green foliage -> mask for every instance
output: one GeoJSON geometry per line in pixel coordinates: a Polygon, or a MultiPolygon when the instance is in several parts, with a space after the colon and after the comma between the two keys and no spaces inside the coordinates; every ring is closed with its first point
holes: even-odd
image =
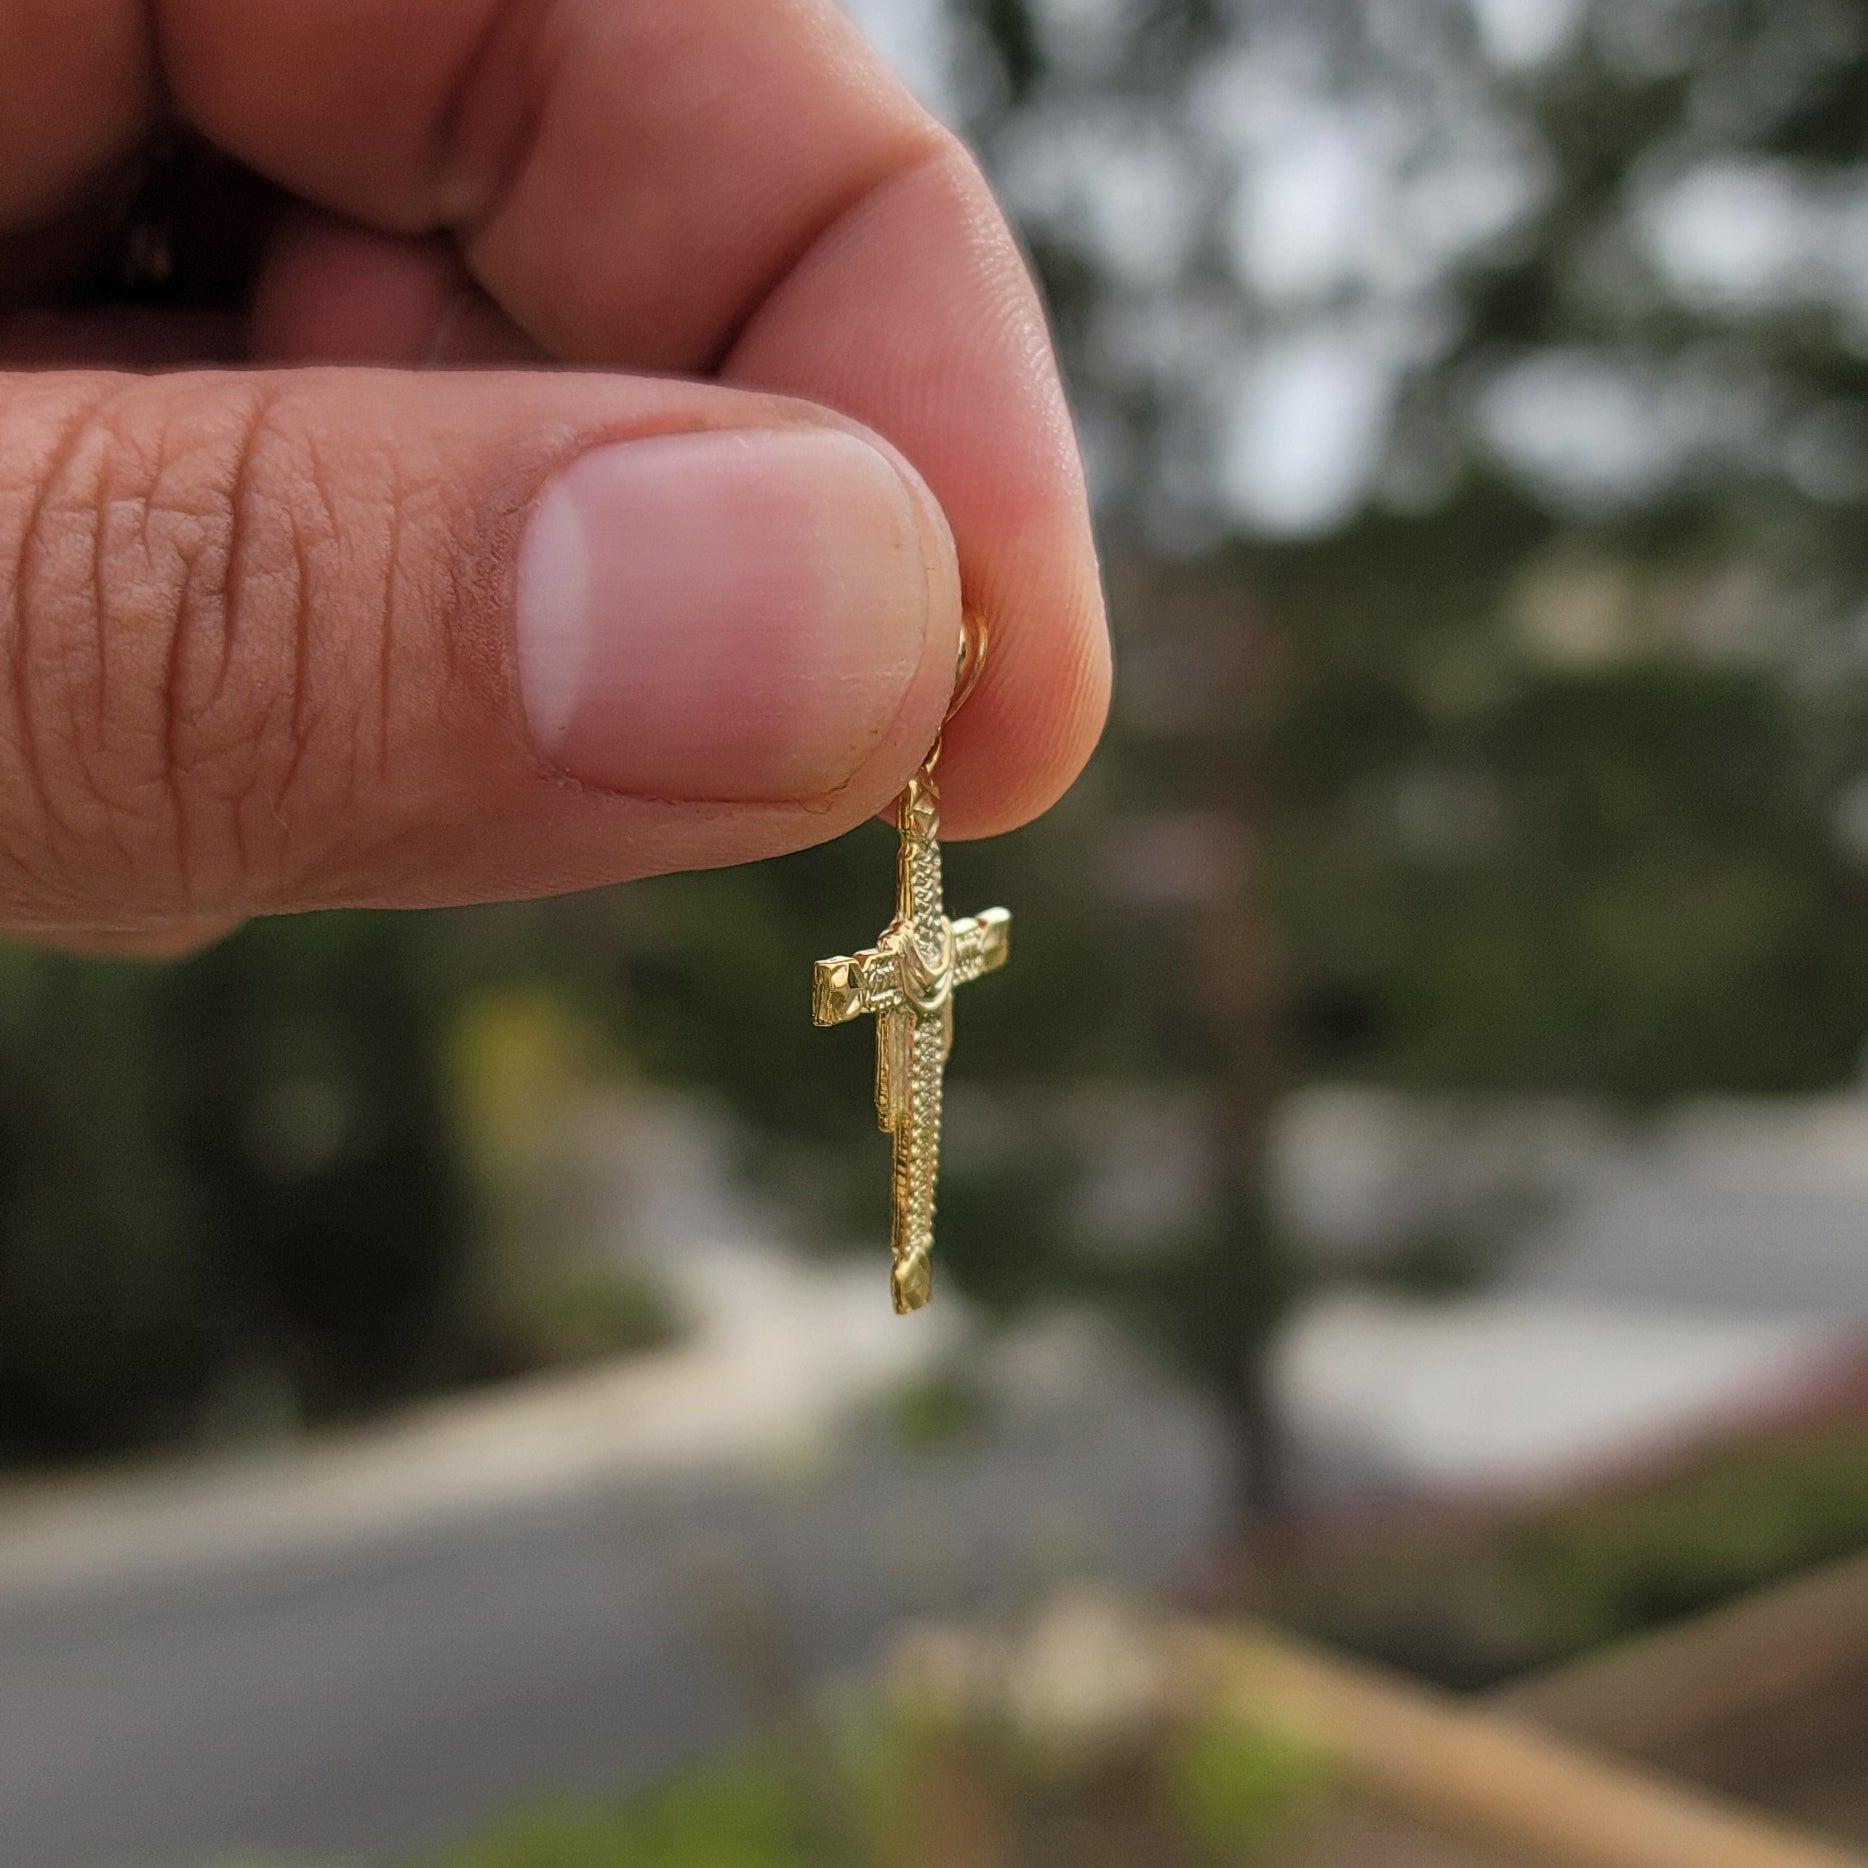
{"type": "Polygon", "coordinates": [[[447,998],[432,970],[429,934],[418,921],[388,915],[298,917],[256,925],[161,980],[176,1045],[174,1069],[185,1148],[218,1197],[224,1219],[218,1246],[223,1285],[247,1326],[278,1342],[314,1409],[396,1392],[446,1354],[445,1330],[466,1293],[469,1200],[443,1068],[447,998]]]}
{"type": "Polygon", "coordinates": [[[1852,1072],[1868,1022],[1868,957],[1854,933],[1868,904],[1868,879],[1833,837],[1834,793],[1813,767],[1823,717],[1762,672],[1645,664],[1593,674],[1528,676],[1485,712],[1442,723],[1414,712],[1403,727],[1370,736],[1367,762],[1346,757],[1338,723],[1295,714],[1287,729],[1314,787],[1281,828],[1274,885],[1280,910],[1305,967],[1302,988],[1328,1062],[1435,1087],[1590,1090],[1648,1102],[1707,1087],[1775,1092],[1831,1083],[1852,1072]],[[1412,785],[1446,818],[1440,839],[1380,808],[1412,785]]]}
{"type": "Polygon", "coordinates": [[[150,1434],[198,1395],[218,1345],[212,1302],[219,1280],[210,1236],[215,1190],[186,1160],[168,1094],[173,1037],[141,974],[131,969],[93,969],[80,962],[7,953],[0,965],[0,1449],[33,1452],[85,1451],[150,1434]]]}
{"type": "Polygon", "coordinates": [[[683,1322],[659,1283],[621,1268],[570,1267],[557,1271],[533,1271],[503,1301],[500,1318],[518,1367],[570,1367],[663,1346],[680,1338],[683,1322]]]}
{"type": "Polygon", "coordinates": [[[1322,1759],[1284,1735],[1232,1716],[1215,1714],[1199,1720],[1167,1741],[1160,1766],[1162,1797],[1186,1839],[1229,1861],[1253,1856],[1284,1833],[1325,1783],[1322,1759]]]}
{"type": "Polygon", "coordinates": [[[753,1761],[691,1768],[637,1796],[609,1805],[563,1806],[528,1815],[432,1865],[436,1868],[796,1868],[824,1868],[807,1847],[808,1826],[801,1817],[795,1789],[780,1771],[753,1761]]]}
{"type": "MultiPolygon", "coordinates": [[[[1028,5],[969,0],[1000,55],[977,128],[1022,179],[1047,135],[1141,139],[1199,225],[1182,258],[1127,266],[1105,218],[1054,173],[1023,199],[1077,401],[1092,416],[1109,485],[1120,687],[1113,733],[1076,819],[1025,833],[1017,964],[993,1007],[1019,1034],[986,1068],[1027,1084],[1092,1075],[1200,1085],[1216,1110],[1322,1075],[1464,1092],[1568,1091],[1650,1106],[1694,1091],[1799,1092],[1852,1078],[1868,1031],[1868,854],[1839,828],[1861,810],[1868,718],[1859,629],[1868,571],[1856,495],[1823,491],[1793,466],[1785,438],[1820,410],[1860,480],[1868,391],[1849,310],[1679,289],[1634,248],[1644,189],[1701,160],[1756,164],[1822,191],[1868,156],[1868,52],[1825,0],[1715,0],[1691,9],[1580,8],[1572,43],[1521,69],[1490,58],[1464,10],[1370,0],[1308,11],[1163,0],[1083,36],[1028,5]],[[1401,380],[1388,464],[1315,542],[1250,541],[1178,561],[1146,535],[1164,511],[1211,539],[1227,524],[1191,452],[1227,428],[1214,383],[1251,370],[1268,340],[1313,330],[1339,343],[1366,307],[1406,320],[1371,265],[1261,303],[1227,217],[1253,191],[1227,109],[1185,110],[1222,42],[1242,65],[1267,42],[1308,51],[1255,69],[1297,122],[1312,108],[1332,139],[1364,100],[1389,115],[1421,165],[1469,160],[1489,125],[1541,175],[1508,234],[1432,260],[1417,358],[1401,380]],[[1656,421],[1728,372],[1767,413],[1755,447],[1721,432],[1653,482],[1568,495],[1510,461],[1480,419],[1487,389],[1522,364],[1580,356],[1679,392],[1656,421]],[[1109,827],[1195,813],[1237,828],[1258,859],[1251,887],[1136,906],[1103,868],[1109,827]],[[1258,1005],[1225,988],[1254,965],[1273,981],[1258,1005]],[[1200,331],[1202,366],[1165,335],[1200,331]],[[1075,1047],[1089,1024],[1105,1048],[1090,1062],[1075,1047]]],[[[1237,1365],[1265,1344],[1306,1275],[1301,1259],[1251,1208],[1258,1139],[1238,1123],[1215,1149],[1203,1219],[1123,1277],[1078,1250],[1066,1217],[1081,1162],[1023,1135],[1023,1162],[956,1160],[943,1220],[948,1269],[1002,1309],[1065,1291],[1115,1308],[1223,1399],[1252,1395],[1237,1365]]],[[[1394,1275],[1441,1289],[1482,1277],[1511,1241],[1480,1214],[1398,1247],[1394,1275]]]]}
{"type": "Polygon", "coordinates": [[[244,1369],[279,1367],[306,1411],[343,1407],[420,1382],[443,1363],[465,1272],[470,1210],[439,1067],[438,999],[419,922],[379,916],[312,918],[253,927],[187,966],[166,970],[7,951],[0,959],[0,1451],[34,1456],[99,1450],[186,1429],[244,1369]]]}
{"type": "Polygon", "coordinates": [[[975,1441],[990,1418],[991,1402],[976,1375],[964,1364],[953,1363],[893,1391],[887,1403],[888,1419],[901,1443],[911,1451],[926,1454],[943,1452],[975,1441]]]}
{"type": "Polygon", "coordinates": [[[1077,1868],[1082,1861],[1121,1861],[1125,1868],[1238,1868],[1257,1859],[1302,1816],[1325,1782],[1318,1757],[1287,1739],[1231,1718],[1213,1716],[1152,1734],[1139,1752],[1126,1745],[1034,1769],[992,1734],[891,1720],[869,1721],[841,1756],[835,1840],[823,1835],[824,1817],[795,1775],[758,1757],[685,1768],[636,1794],[603,1803],[562,1804],[528,1814],[422,1868],[830,1868],[899,1868],[937,1858],[943,1835],[973,1858],[1012,1868],[1077,1868]]]}
{"type": "Polygon", "coordinates": [[[1070,1204],[1080,1179],[1080,1166],[1068,1151],[1053,1142],[1014,1129],[1012,1149],[983,1157],[955,1143],[947,1146],[941,1187],[939,1276],[950,1277],[972,1299],[996,1316],[1012,1316],[1086,1280],[1086,1269],[1069,1226],[1070,1204]]]}
{"type": "Polygon", "coordinates": [[[1827,1430],[1740,1449],[1699,1463],[1672,1479],[1538,1513],[1498,1529],[1385,1540],[1325,1563],[1273,1596],[1273,1610],[1312,1633],[1456,1685],[1473,1686],[1556,1662],[1704,1611],[1827,1560],[1868,1552],[1868,1428],[1854,1420],[1827,1430]]]}
{"type": "Polygon", "coordinates": [[[628,1793],[538,1806],[410,1868],[921,1868],[922,1864],[966,1861],[1006,1868],[1245,1868],[1303,1816],[1325,1782],[1322,1758],[1274,1731],[1220,1712],[1171,1713],[1140,1703],[1055,1729],[1018,1697],[1015,1658],[963,1702],[899,1679],[889,1694],[845,1701],[834,1716],[810,1701],[787,1697],[762,1748],[683,1767],[628,1793]]]}
{"type": "Polygon", "coordinates": [[[1667,1485],[1609,1501],[1586,1513],[1558,1514],[1510,1539],[1508,1558],[1538,1610],[1547,1640],[1573,1652],[1693,1614],[1821,1562],[1868,1551],[1868,1433],[1858,1421],[1845,1428],[1783,1444],[1742,1449],[1667,1485]]]}
{"type": "Polygon", "coordinates": [[[1273,1219],[1258,1187],[1242,1180],[1213,1202],[1202,1225],[1191,1229],[1166,1251],[1140,1262],[1123,1280],[1123,1297],[1143,1332],[1160,1345],[1168,1357],[1208,1390],[1225,1398],[1237,1397],[1257,1365],[1258,1356],[1304,1283],[1305,1272],[1289,1239],[1273,1219]]]}

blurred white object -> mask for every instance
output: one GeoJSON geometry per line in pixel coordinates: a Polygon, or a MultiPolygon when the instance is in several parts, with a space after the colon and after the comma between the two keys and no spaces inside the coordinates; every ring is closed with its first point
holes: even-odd
{"type": "Polygon", "coordinates": [[[1511,1293],[1440,1304],[1351,1291],[1329,1295],[1305,1310],[1279,1349],[1275,1379],[1298,1450],[1313,1469],[1335,1471],[1363,1490],[1407,1495],[1546,1491],[1614,1472],[1782,1410],[1850,1366],[1862,1347],[1857,1333],[1838,1325],[1648,1311],[1511,1293]]]}
{"type": "Polygon", "coordinates": [[[1556,58],[1570,48],[1584,23],[1584,0],[1472,0],[1475,23],[1487,53],[1500,65],[1512,69],[1531,68],[1556,58]]]}
{"type": "Polygon", "coordinates": [[[1092,1587],[1080,1586],[1064,1591],[1025,1634],[1010,1657],[1007,1672],[1011,1716],[1017,1731],[1030,1742],[1064,1750],[1100,1743],[1145,1731],[1165,1711],[1168,1692],[1159,1639],[1152,1625],[1120,1597],[1092,1587]]]}
{"type": "Polygon", "coordinates": [[[954,74],[956,51],[953,14],[947,0],[843,0],[844,6],[860,29],[925,106],[947,119],[955,115],[954,74]]]}

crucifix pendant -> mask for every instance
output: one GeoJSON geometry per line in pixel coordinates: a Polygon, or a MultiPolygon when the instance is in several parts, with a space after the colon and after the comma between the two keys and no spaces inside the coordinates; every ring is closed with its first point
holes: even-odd
{"type": "Polygon", "coordinates": [[[943,905],[937,788],[932,777],[938,746],[900,798],[896,915],[873,949],[815,963],[812,1018],[820,1027],[840,1024],[866,1014],[877,1018],[876,1104],[880,1127],[892,1136],[892,1300],[899,1315],[918,1309],[929,1301],[944,1069],[953,1038],[953,990],[1004,965],[1009,956],[1010,914],[1002,907],[950,922],[943,905]]]}

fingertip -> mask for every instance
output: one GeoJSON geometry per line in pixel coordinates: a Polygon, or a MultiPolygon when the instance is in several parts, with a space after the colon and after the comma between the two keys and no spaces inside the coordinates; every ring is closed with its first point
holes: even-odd
{"type": "Polygon", "coordinates": [[[1022,643],[1018,621],[1007,619],[996,632],[1011,639],[1003,655],[997,645],[977,690],[945,731],[942,769],[944,825],[957,841],[988,837],[1023,827],[1053,807],[1075,783],[1096,749],[1106,723],[1112,691],[1112,661],[1100,587],[1093,582],[1073,601],[1026,624],[1022,643]]]}
{"type": "Polygon", "coordinates": [[[953,835],[984,836],[1028,822],[1060,798],[1086,762],[1101,731],[1111,690],[1108,637],[1087,496],[1075,434],[1033,279],[976,164],[951,140],[849,209],[771,294],[738,343],[725,373],[734,380],[811,399],[859,418],[905,451],[937,496],[957,544],[967,602],[988,620],[993,649],[979,688],[943,736],[943,816],[953,835]]]}

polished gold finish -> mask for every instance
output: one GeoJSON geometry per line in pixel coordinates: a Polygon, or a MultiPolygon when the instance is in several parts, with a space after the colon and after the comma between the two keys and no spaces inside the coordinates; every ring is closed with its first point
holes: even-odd
{"type": "MultiPolygon", "coordinates": [[[[988,626],[983,616],[968,614],[964,620],[958,649],[955,687],[945,717],[950,722],[974,691],[984,666],[989,646],[988,626]]],[[[938,757],[939,739],[929,762],[938,757]]]]}
{"type": "MultiPolygon", "coordinates": [[[[899,834],[896,915],[873,949],[815,963],[812,1018],[820,1027],[840,1024],[869,1013],[877,1018],[876,1102],[879,1124],[892,1137],[892,1299],[900,1315],[920,1308],[929,1301],[944,1071],[953,1040],[953,989],[1004,965],[1009,957],[1011,915],[1001,907],[954,922],[946,917],[942,892],[938,790],[933,776],[941,748],[938,741],[896,805],[899,834]]],[[[986,648],[983,626],[971,623],[964,634],[952,713],[973,689],[986,648]]]]}

